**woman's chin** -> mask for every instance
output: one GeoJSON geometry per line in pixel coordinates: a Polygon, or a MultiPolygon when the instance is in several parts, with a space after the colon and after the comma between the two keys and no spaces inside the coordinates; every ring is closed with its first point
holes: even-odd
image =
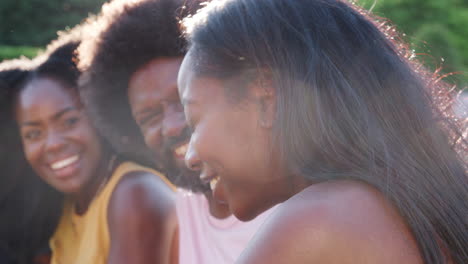
{"type": "Polygon", "coordinates": [[[214,204],[210,204],[210,214],[219,219],[223,219],[228,217],[232,215],[232,214],[228,205],[224,203],[219,203],[216,201],[214,201],[214,204]]]}
{"type": "Polygon", "coordinates": [[[252,208],[241,207],[237,207],[231,206],[233,207],[230,207],[231,212],[233,213],[235,217],[241,221],[246,222],[253,220],[255,217],[259,215],[259,214],[254,211],[256,210],[252,210],[252,208]]]}
{"type": "Polygon", "coordinates": [[[54,183],[56,184],[51,184],[52,187],[58,191],[65,194],[70,194],[72,195],[80,192],[80,186],[77,184],[67,182],[66,184],[62,184],[54,183]]]}
{"type": "Polygon", "coordinates": [[[219,201],[214,198],[211,190],[204,192],[204,194],[208,202],[210,214],[214,217],[219,219],[223,219],[228,217],[232,215],[232,214],[229,207],[227,203],[219,201]]]}

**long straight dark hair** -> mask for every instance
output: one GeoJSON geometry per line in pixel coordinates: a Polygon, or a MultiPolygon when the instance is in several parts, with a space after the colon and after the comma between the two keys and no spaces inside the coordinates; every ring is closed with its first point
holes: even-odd
{"type": "Polygon", "coordinates": [[[44,182],[35,174],[25,158],[21,142],[20,134],[15,121],[12,117],[12,107],[15,94],[22,82],[26,80],[31,71],[29,67],[33,62],[23,60],[9,61],[0,63],[0,165],[2,169],[0,177],[0,251],[7,255],[13,263],[24,264],[29,264],[33,262],[34,257],[47,252],[48,242],[54,231],[60,217],[63,197],[60,193],[44,182]]]}
{"type": "Polygon", "coordinates": [[[28,83],[38,78],[46,76],[67,84],[72,89],[76,89],[76,83],[79,72],[73,59],[75,50],[80,42],[78,31],[63,35],[49,44],[45,53],[32,60],[23,59],[0,63],[0,165],[2,172],[0,183],[0,249],[5,250],[12,259],[13,263],[23,264],[32,263],[34,258],[42,253],[48,253],[48,242],[59,222],[62,211],[64,195],[40,179],[26,159],[23,149],[20,130],[15,119],[15,106],[17,102],[17,97],[28,83]]]}
{"type": "MultiPolygon", "coordinates": [[[[236,0],[218,1],[214,0],[195,15],[186,19],[183,24],[190,44],[189,53],[197,59],[195,73],[226,79],[244,78],[248,72],[268,73],[277,92],[277,120],[274,133],[276,142],[290,171],[299,174],[313,182],[341,179],[348,179],[365,182],[380,190],[397,208],[411,230],[425,263],[445,263],[450,259],[456,263],[465,263],[468,259],[468,182],[466,160],[467,154],[463,123],[452,119],[445,103],[450,102],[450,94],[443,82],[437,79],[414,60],[410,60],[411,51],[399,41],[396,31],[383,20],[374,18],[368,13],[351,4],[338,0],[236,0]]],[[[229,93],[242,98],[245,86],[228,86],[229,93]]]]}

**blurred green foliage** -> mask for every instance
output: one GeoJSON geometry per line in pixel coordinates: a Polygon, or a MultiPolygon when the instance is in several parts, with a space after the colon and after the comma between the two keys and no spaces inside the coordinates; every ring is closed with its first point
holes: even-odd
{"type": "Polygon", "coordinates": [[[434,69],[440,67],[442,67],[444,73],[457,72],[461,72],[450,78],[450,80],[459,84],[460,87],[468,85],[468,0],[375,0],[357,0],[357,3],[368,9],[372,8],[373,13],[379,16],[387,18],[396,25],[398,29],[406,34],[406,40],[418,54],[423,54],[418,57],[434,69]]]}
{"type": "MultiPolygon", "coordinates": [[[[359,4],[372,11],[379,16],[388,18],[396,25],[398,29],[406,34],[406,39],[418,53],[428,54],[422,59],[434,68],[443,67],[445,72],[464,72],[451,80],[468,85],[468,0],[355,0],[359,4]]],[[[29,49],[24,46],[43,47],[56,36],[56,32],[75,25],[80,22],[91,13],[97,13],[101,6],[107,0],[0,0],[0,45],[13,46],[23,46],[16,49],[0,47],[0,59],[13,57],[17,55],[34,56],[34,48],[29,49]]]]}
{"type": "Polygon", "coordinates": [[[22,57],[22,56],[26,57],[31,58],[37,55],[40,50],[40,48],[28,46],[8,46],[0,45],[0,61],[8,59],[12,59],[22,57]]]}
{"type": "Polygon", "coordinates": [[[98,12],[105,0],[0,0],[0,45],[11,45],[44,46],[51,40],[54,39],[58,30],[62,30],[67,27],[71,27],[77,24],[91,13],[98,12]]]}

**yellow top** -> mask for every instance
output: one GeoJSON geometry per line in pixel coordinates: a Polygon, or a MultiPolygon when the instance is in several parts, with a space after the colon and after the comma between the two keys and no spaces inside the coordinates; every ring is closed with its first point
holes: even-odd
{"type": "Polygon", "coordinates": [[[81,215],[76,214],[72,201],[66,200],[63,211],[58,227],[50,241],[50,246],[52,250],[52,257],[51,264],[106,264],[109,255],[110,241],[107,218],[109,200],[116,186],[123,176],[129,172],[134,171],[146,171],[157,175],[175,191],[175,187],[161,174],[155,171],[131,162],[122,162],[115,170],[109,181],[102,190],[94,199],[89,206],[85,214],[81,215]]]}

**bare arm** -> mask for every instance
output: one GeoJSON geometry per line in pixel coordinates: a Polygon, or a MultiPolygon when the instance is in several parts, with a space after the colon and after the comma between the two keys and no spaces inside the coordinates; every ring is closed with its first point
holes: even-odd
{"type": "Polygon", "coordinates": [[[157,263],[166,264],[171,262],[171,253],[177,228],[177,222],[174,201],[174,192],[157,176],[144,172],[131,172],[120,181],[111,197],[108,210],[108,220],[111,243],[108,264],[126,264],[130,263],[134,264],[157,263]]]}

